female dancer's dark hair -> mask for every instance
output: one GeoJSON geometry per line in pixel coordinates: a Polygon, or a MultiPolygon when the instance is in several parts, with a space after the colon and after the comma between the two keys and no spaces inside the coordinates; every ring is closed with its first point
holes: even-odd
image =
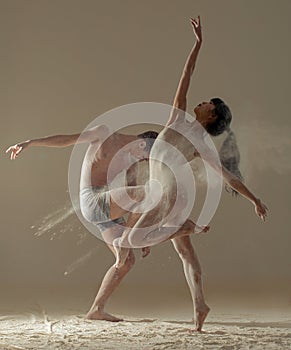
{"type": "MultiPolygon", "coordinates": [[[[224,141],[219,151],[219,155],[221,163],[224,167],[237,177],[243,182],[243,178],[241,173],[239,169],[240,155],[237,144],[236,139],[234,132],[230,128],[230,124],[232,119],[232,115],[230,110],[223,100],[219,98],[212,98],[211,101],[215,104],[215,108],[212,113],[217,116],[216,121],[206,127],[206,131],[212,136],[217,136],[221,134],[225,131],[228,132],[228,135],[224,141]]],[[[226,191],[231,193],[236,196],[238,195],[238,191],[233,190],[230,186],[226,185],[225,186],[226,191]]]]}

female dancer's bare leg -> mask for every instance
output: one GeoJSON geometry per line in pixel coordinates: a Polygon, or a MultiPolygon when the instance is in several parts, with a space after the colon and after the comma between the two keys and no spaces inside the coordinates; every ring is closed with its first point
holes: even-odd
{"type": "Polygon", "coordinates": [[[201,275],[202,274],[200,265],[197,254],[195,252],[189,236],[184,236],[182,237],[171,239],[175,249],[183,263],[184,272],[191,294],[193,302],[195,315],[195,330],[201,331],[204,321],[208,314],[210,310],[208,306],[205,302],[203,291],[201,275]]]}

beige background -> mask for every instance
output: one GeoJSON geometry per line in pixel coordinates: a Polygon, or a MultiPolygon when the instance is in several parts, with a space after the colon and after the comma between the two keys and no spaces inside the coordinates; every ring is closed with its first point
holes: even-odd
{"type": "MultiPolygon", "coordinates": [[[[1,53],[1,132],[0,147],[2,151],[11,144],[31,138],[60,133],[76,133],[85,128],[95,117],[108,110],[130,102],[149,101],[171,103],[184,62],[195,40],[187,18],[201,14],[204,40],[189,95],[189,110],[199,102],[218,95],[226,100],[232,109],[234,117],[233,126],[238,138],[242,160],[241,169],[248,185],[270,207],[270,216],[265,224],[259,221],[251,204],[242,198],[236,199],[224,192],[220,206],[211,224],[212,228],[207,236],[193,238],[203,266],[206,292],[209,299],[221,294],[261,296],[263,292],[280,296],[280,304],[288,306],[291,292],[290,273],[290,72],[290,1],[239,0],[199,1],[158,0],[142,1],[1,0],[0,23],[1,53]]],[[[106,270],[113,261],[111,254],[104,244],[85,230],[73,215],[52,230],[38,238],[33,235],[43,218],[61,208],[68,200],[67,183],[68,165],[71,149],[34,148],[30,150],[16,161],[12,162],[2,152],[1,161],[1,226],[0,269],[1,291],[15,299],[24,293],[36,299],[52,293],[82,296],[88,305],[106,270]],[[88,259],[83,258],[96,247],[88,259]],[[85,236],[80,244],[80,234],[85,236]],[[55,239],[50,239],[55,231],[55,239]]],[[[170,244],[166,243],[154,248],[146,261],[139,261],[112,300],[117,303],[125,300],[125,295],[140,295],[139,302],[151,304],[155,298],[157,305],[164,305],[163,290],[168,289],[167,297],[174,303],[181,297],[188,296],[180,263],[170,244]]]]}

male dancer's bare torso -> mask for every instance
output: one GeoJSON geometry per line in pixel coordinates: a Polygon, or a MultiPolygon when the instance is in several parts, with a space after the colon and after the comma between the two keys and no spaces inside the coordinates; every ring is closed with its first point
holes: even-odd
{"type": "Polygon", "coordinates": [[[131,164],[131,158],[129,152],[123,151],[125,152],[120,151],[128,142],[129,135],[125,135],[117,133],[114,133],[106,139],[107,135],[104,135],[103,138],[90,144],[86,153],[83,163],[80,183],[80,187],[97,186],[101,187],[109,184],[115,177],[118,174],[122,171],[129,168],[131,164]],[[110,172],[108,175],[108,169],[110,165],[110,172]]]}

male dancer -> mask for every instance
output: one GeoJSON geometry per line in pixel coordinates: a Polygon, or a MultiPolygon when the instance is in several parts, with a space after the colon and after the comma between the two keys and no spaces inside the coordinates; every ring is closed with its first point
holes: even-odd
{"type": "MultiPolygon", "coordinates": [[[[104,240],[116,258],[116,253],[112,245],[115,239],[122,236],[125,220],[123,216],[129,211],[125,209],[129,197],[138,203],[145,198],[144,185],[135,185],[135,176],[136,166],[132,165],[132,157],[137,160],[147,159],[152,146],[158,133],[153,131],[148,131],[136,136],[123,134],[117,132],[110,134],[108,127],[104,125],[100,125],[81,133],[70,135],[55,135],[21,142],[9,147],[5,153],[11,152],[10,158],[15,159],[25,150],[34,146],[55,147],[67,147],[75,144],[88,143],[89,145],[83,162],[80,185],[80,208],[85,219],[97,226],[101,232],[104,240]],[[128,168],[130,173],[128,186],[111,190],[108,185],[119,174],[128,168]],[[108,167],[113,163],[113,170],[108,175],[108,167]]],[[[133,266],[136,258],[131,248],[126,260],[120,268],[116,269],[115,265],[109,268],[102,282],[93,304],[86,316],[89,319],[113,321],[121,321],[121,319],[109,314],[104,311],[105,304],[110,296],[133,266]]],[[[186,236],[194,232],[196,225],[188,219],[175,235],[177,238],[172,241],[183,262],[187,280],[191,283],[193,271],[199,268],[198,260],[186,236]]],[[[148,255],[150,251],[148,247],[143,247],[142,252],[143,257],[148,255]]],[[[198,227],[199,231],[207,232],[210,227],[198,227]]]]}

